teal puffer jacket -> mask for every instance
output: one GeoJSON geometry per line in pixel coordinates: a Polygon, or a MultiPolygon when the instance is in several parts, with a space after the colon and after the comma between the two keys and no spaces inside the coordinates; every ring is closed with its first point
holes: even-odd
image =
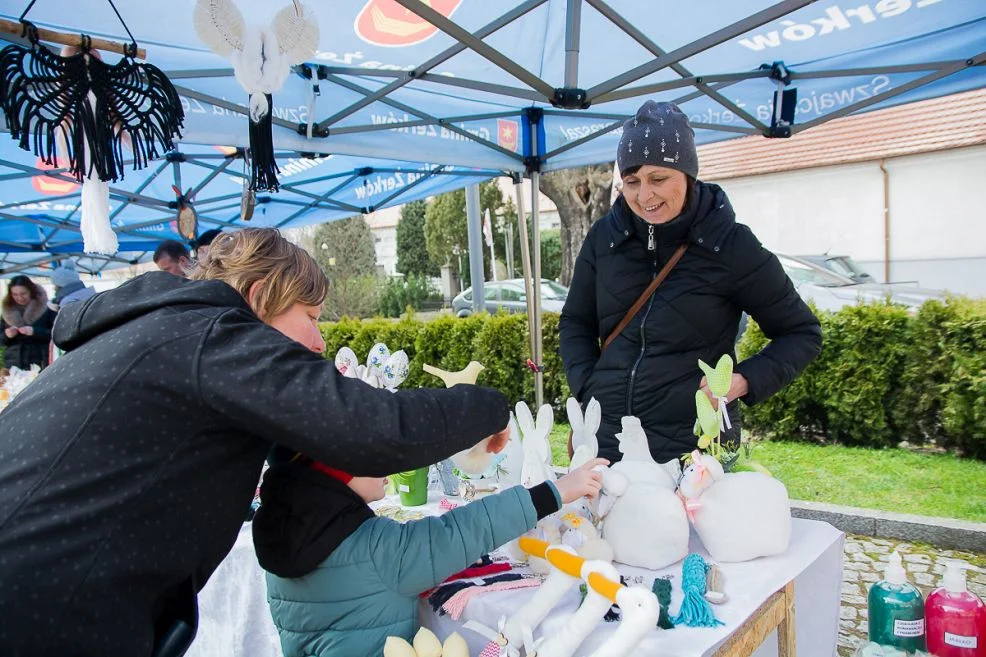
{"type": "Polygon", "coordinates": [[[418,628],[418,594],[430,589],[494,549],[534,528],[538,518],[528,490],[519,486],[457,508],[441,516],[403,523],[376,516],[365,521],[324,560],[317,569],[304,577],[289,579],[267,574],[268,598],[274,622],[280,635],[284,657],[327,657],[380,656],[387,636],[400,636],[410,641],[418,628]]]}

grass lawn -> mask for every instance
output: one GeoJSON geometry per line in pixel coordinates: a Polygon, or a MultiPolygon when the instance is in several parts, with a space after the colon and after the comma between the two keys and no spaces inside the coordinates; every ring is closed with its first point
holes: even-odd
{"type": "MultiPolygon", "coordinates": [[[[822,502],[905,513],[986,522],[986,463],[947,455],[918,453],[899,449],[880,450],[829,445],[823,446],[791,442],[762,442],[757,445],[753,455],[787,486],[791,497],[798,500],[822,502]]],[[[555,465],[567,465],[567,439],[569,427],[559,423],[553,428],[551,440],[555,465]]]]}

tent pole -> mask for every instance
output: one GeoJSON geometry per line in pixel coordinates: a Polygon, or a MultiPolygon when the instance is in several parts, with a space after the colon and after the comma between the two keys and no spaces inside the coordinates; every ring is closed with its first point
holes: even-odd
{"type": "MultiPolygon", "coordinates": [[[[535,373],[535,395],[538,409],[544,403],[543,380],[543,366],[542,349],[543,345],[542,332],[541,274],[540,236],[539,215],[539,172],[535,170],[531,173],[532,225],[533,240],[532,238],[533,264],[532,280],[534,304],[535,308],[534,319],[535,339],[534,360],[539,370],[535,373]]],[[[536,148],[538,139],[536,130],[531,133],[536,148]]]]}
{"type": "Polygon", "coordinates": [[[566,88],[574,88],[578,86],[578,71],[580,40],[581,14],[581,0],[567,0],[565,46],[566,51],[564,76],[566,88]]]}
{"type": "Polygon", "coordinates": [[[518,229],[521,252],[521,262],[525,288],[525,297],[527,309],[527,315],[531,360],[536,360],[535,329],[534,321],[535,311],[531,273],[530,242],[528,236],[522,180],[524,179],[516,173],[515,182],[515,191],[518,213],[518,229]]]}
{"type": "Polygon", "coordinates": [[[470,277],[472,290],[472,303],[474,312],[481,312],[485,310],[483,253],[482,236],[482,222],[480,208],[480,192],[478,183],[465,188],[470,277]]]}

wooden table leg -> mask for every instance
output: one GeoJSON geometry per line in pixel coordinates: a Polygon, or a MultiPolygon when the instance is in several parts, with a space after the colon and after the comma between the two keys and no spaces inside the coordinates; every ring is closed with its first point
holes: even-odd
{"type": "Polygon", "coordinates": [[[739,627],[730,635],[716,651],[713,657],[749,657],[764,641],[770,633],[776,629],[778,638],[778,649],[779,657],[795,657],[796,651],[795,617],[794,612],[794,583],[791,581],[774,593],[739,627]]]}
{"type": "Polygon", "coordinates": [[[785,613],[777,628],[778,648],[778,653],[779,657],[796,657],[796,632],[795,615],[794,584],[793,580],[786,584],[783,590],[783,595],[786,608],[785,613]]]}

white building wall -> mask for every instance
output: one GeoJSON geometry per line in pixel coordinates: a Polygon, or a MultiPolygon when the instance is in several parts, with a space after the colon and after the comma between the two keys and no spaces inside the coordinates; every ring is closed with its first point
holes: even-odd
{"type": "MultiPolygon", "coordinates": [[[[923,287],[945,289],[955,293],[986,297],[986,198],[986,147],[975,147],[885,160],[884,166],[888,173],[890,217],[890,281],[917,281],[923,287]]],[[[878,161],[719,181],[728,194],[740,222],[749,225],[766,247],[774,251],[793,255],[826,253],[850,255],[878,280],[885,280],[884,178],[878,161]]]]}

